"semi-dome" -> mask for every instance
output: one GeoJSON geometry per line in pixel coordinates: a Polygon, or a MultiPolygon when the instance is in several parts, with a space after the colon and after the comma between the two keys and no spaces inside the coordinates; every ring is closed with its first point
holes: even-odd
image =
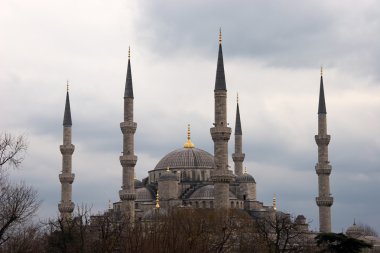
{"type": "Polygon", "coordinates": [[[166,169],[168,167],[171,169],[211,169],[215,168],[213,156],[209,153],[203,150],[193,147],[191,148],[182,148],[172,151],[162,158],[156,166],[155,169],[156,170],[166,169]]]}
{"type": "MultiPolygon", "coordinates": [[[[207,185],[198,189],[191,195],[189,199],[214,199],[214,185],[207,185]]],[[[236,199],[236,196],[231,192],[229,192],[229,198],[232,199],[236,199]]]]}
{"type": "Polygon", "coordinates": [[[255,180],[252,175],[248,174],[249,173],[245,173],[242,175],[237,177],[236,180],[237,182],[244,183],[248,183],[246,182],[252,183],[256,183],[255,180]]]}
{"type": "Polygon", "coordinates": [[[169,170],[168,170],[162,174],[159,178],[159,181],[177,181],[177,176],[169,170]]]}
{"type": "Polygon", "coordinates": [[[136,201],[150,201],[154,200],[154,198],[151,192],[145,187],[140,187],[142,188],[137,188],[136,191],[136,201]]]}

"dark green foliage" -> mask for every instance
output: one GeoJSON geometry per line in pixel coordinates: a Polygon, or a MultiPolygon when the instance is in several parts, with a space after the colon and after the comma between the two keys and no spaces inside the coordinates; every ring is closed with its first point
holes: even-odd
{"type": "Polygon", "coordinates": [[[357,239],[348,237],[342,233],[320,233],[315,239],[318,246],[322,248],[321,252],[347,253],[360,253],[362,249],[368,248],[372,248],[372,245],[362,240],[357,239]]]}

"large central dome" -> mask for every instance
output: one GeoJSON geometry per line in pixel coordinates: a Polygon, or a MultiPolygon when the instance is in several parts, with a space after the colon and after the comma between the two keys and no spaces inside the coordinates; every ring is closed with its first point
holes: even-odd
{"type": "Polygon", "coordinates": [[[193,147],[189,148],[182,148],[172,151],[162,158],[156,166],[154,170],[159,170],[168,168],[173,169],[211,169],[215,168],[213,156],[209,153],[203,150],[193,147]]]}

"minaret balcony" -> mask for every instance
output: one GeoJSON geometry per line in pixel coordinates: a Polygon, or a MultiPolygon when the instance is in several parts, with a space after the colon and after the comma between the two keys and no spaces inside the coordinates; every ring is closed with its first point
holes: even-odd
{"type": "Polygon", "coordinates": [[[323,196],[325,197],[316,197],[316,202],[318,206],[324,206],[331,207],[333,203],[333,197],[329,197],[323,196]]]}
{"type": "Polygon", "coordinates": [[[75,207],[75,204],[72,202],[67,203],[63,202],[62,202],[58,204],[58,208],[61,213],[72,213],[75,207]]]}
{"type": "Polygon", "coordinates": [[[123,155],[119,157],[121,165],[124,167],[134,167],[136,165],[137,161],[137,156],[133,155],[123,155]]]}
{"type": "Polygon", "coordinates": [[[332,166],[327,163],[323,164],[319,163],[317,163],[315,167],[316,173],[319,175],[329,175],[331,174],[332,166]]]}
{"type": "Polygon", "coordinates": [[[62,155],[72,155],[75,149],[75,146],[72,144],[68,144],[64,145],[60,145],[60,150],[62,155]]]}
{"type": "Polygon", "coordinates": [[[231,133],[231,129],[230,127],[226,127],[216,126],[217,127],[210,128],[210,132],[213,140],[214,142],[217,141],[228,141],[230,138],[231,133]]]}
{"type": "Polygon", "coordinates": [[[331,136],[329,135],[315,135],[315,140],[318,146],[321,145],[328,145],[330,141],[331,136]]]}
{"type": "Polygon", "coordinates": [[[228,170],[221,170],[215,169],[217,170],[212,171],[210,177],[211,175],[211,181],[215,183],[215,182],[224,183],[228,183],[235,179],[235,176],[232,171],[228,170]]]}
{"type": "Polygon", "coordinates": [[[245,157],[245,154],[243,153],[238,154],[240,153],[233,153],[232,156],[233,161],[236,162],[243,162],[245,157]]]}
{"type": "Polygon", "coordinates": [[[72,184],[74,180],[75,176],[75,174],[73,173],[61,173],[63,174],[59,174],[59,179],[61,183],[67,183],[72,184]]]}
{"type": "Polygon", "coordinates": [[[123,134],[134,134],[136,131],[137,127],[137,123],[135,122],[121,122],[120,125],[121,130],[123,134]]]}
{"type": "Polygon", "coordinates": [[[120,190],[119,192],[120,200],[124,201],[128,201],[129,199],[129,201],[134,200],[136,199],[136,195],[135,193],[131,193],[126,190],[120,190]]]}

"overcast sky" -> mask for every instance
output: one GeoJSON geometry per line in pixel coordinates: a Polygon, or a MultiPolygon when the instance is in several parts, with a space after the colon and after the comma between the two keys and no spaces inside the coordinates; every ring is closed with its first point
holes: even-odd
{"type": "MultiPolygon", "coordinates": [[[[317,161],[317,146],[313,138],[317,131],[317,114],[320,68],[323,64],[328,123],[328,133],[332,135],[328,154],[333,169],[330,179],[334,203],[332,207],[332,223],[334,232],[342,232],[355,221],[371,225],[380,233],[380,134],[380,1],[350,1],[180,1],[176,0],[112,1],[90,0],[45,1],[41,0],[28,1],[2,0],[0,4],[0,106],[1,110],[0,131],[7,131],[16,135],[25,134],[29,141],[29,149],[22,168],[11,173],[13,181],[22,180],[36,188],[43,203],[38,216],[45,218],[57,215],[57,204],[60,199],[60,184],[58,178],[61,168],[62,123],[66,90],[66,79],[70,81],[70,94],[73,125],[73,143],[76,147],[73,157],[73,171],[76,175],[73,187],[73,202],[92,204],[94,213],[107,209],[108,200],[118,201],[122,169],[118,160],[122,147],[122,136],[119,126],[123,116],[123,97],[128,50],[130,44],[135,101],[135,120],[138,126],[135,138],[135,151],[138,158],[136,169],[138,179],[145,177],[164,155],[182,146],[186,139],[187,124],[191,124],[193,142],[197,147],[213,153],[213,144],[209,131],[213,121],[213,94],[217,58],[219,26],[223,32],[223,49],[228,95],[228,120],[234,128],[237,91],[239,94],[246,168],[257,179],[257,199],[271,206],[273,194],[277,195],[278,209],[297,215],[303,213],[311,223],[311,229],[318,230],[317,177],[314,167],[317,161]]],[[[229,152],[233,153],[233,135],[229,152]]],[[[233,168],[231,155],[229,161],[233,168]]]]}

